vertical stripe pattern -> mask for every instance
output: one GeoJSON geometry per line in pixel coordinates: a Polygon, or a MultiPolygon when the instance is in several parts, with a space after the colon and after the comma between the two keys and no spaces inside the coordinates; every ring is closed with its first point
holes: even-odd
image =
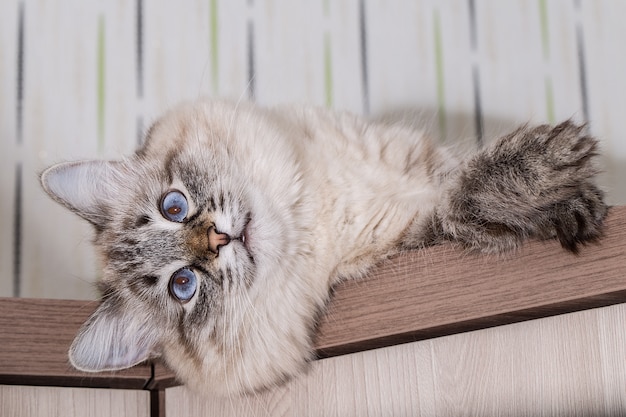
{"type": "MultiPolygon", "coordinates": [[[[12,250],[13,256],[12,265],[13,269],[12,290],[12,295],[19,298],[22,294],[22,234],[23,197],[22,164],[19,158],[16,162],[15,173],[15,181],[13,187],[13,207],[14,211],[13,224],[13,245],[12,250]]],[[[17,146],[20,148],[24,141],[23,137],[24,115],[25,62],[25,6],[22,0],[18,7],[17,44],[16,69],[17,76],[16,83],[16,138],[17,146]]]]}
{"type": "MultiPolygon", "coordinates": [[[[333,107],[333,82],[332,59],[331,36],[327,28],[324,33],[324,54],[323,63],[324,67],[323,71],[324,73],[324,83],[325,103],[326,107],[330,108],[333,107]]],[[[330,14],[330,7],[328,0],[324,0],[323,7],[325,20],[328,21],[330,14]]]]}
{"type": "Polygon", "coordinates": [[[482,147],[484,142],[484,132],[483,119],[481,99],[480,90],[480,78],[478,65],[474,64],[472,67],[473,100],[474,102],[474,119],[476,142],[479,147],[482,147]]]}
{"type": "MultiPolygon", "coordinates": [[[[549,26],[549,20],[546,0],[538,0],[539,17],[540,21],[541,41],[544,63],[547,67],[550,63],[550,49],[549,26]]],[[[544,78],[545,101],[546,113],[546,118],[549,123],[555,123],[555,119],[554,98],[552,78],[547,68],[544,78]]]]}
{"type": "Polygon", "coordinates": [[[443,59],[441,22],[440,15],[438,10],[434,10],[433,18],[434,24],[434,33],[433,33],[435,57],[436,86],[437,92],[437,112],[440,136],[441,139],[445,139],[447,136],[445,96],[445,88],[443,70],[443,59]]]}
{"type": "Polygon", "coordinates": [[[251,100],[255,100],[256,96],[255,79],[256,79],[255,58],[254,28],[254,24],[252,20],[248,20],[247,25],[247,56],[248,78],[248,98],[251,100]]]}
{"type": "Polygon", "coordinates": [[[538,9],[539,7],[539,12],[541,32],[541,38],[543,55],[545,60],[547,61],[550,55],[549,38],[549,33],[548,29],[549,25],[548,20],[548,13],[546,0],[538,0],[539,2],[538,9]]]}
{"type": "Polygon", "coordinates": [[[16,139],[18,143],[22,143],[23,129],[23,111],[24,89],[24,50],[25,46],[24,37],[25,14],[24,9],[24,3],[23,1],[19,3],[18,16],[17,50],[17,65],[16,100],[16,139]]]}
{"type": "Polygon", "coordinates": [[[370,111],[369,77],[368,70],[367,38],[366,17],[365,0],[359,0],[358,8],[359,16],[359,33],[360,55],[361,81],[363,100],[363,114],[368,115],[370,111]]]}
{"type": "Polygon", "coordinates": [[[468,0],[469,23],[470,33],[470,46],[472,54],[472,86],[474,110],[474,121],[476,142],[478,147],[482,147],[484,139],[483,140],[484,133],[482,107],[481,101],[480,78],[478,59],[478,38],[475,0],[468,0]]]}
{"type": "Polygon", "coordinates": [[[96,51],[97,55],[97,108],[97,127],[98,149],[101,154],[104,150],[105,118],[105,70],[106,66],[105,57],[105,19],[103,15],[100,15],[98,20],[97,35],[97,47],[96,51]]]}
{"type": "Polygon", "coordinates": [[[212,88],[213,94],[217,95],[219,91],[219,68],[218,64],[219,50],[219,41],[218,36],[219,32],[218,5],[217,0],[210,0],[210,22],[209,26],[210,36],[209,43],[210,41],[210,51],[211,73],[212,88]]]}
{"type": "Polygon", "coordinates": [[[476,13],[476,9],[475,0],[468,0],[468,13],[469,17],[470,35],[470,46],[473,52],[477,50],[478,41],[477,36],[476,13]]]}
{"type": "Polygon", "coordinates": [[[244,94],[261,104],[309,103],[376,116],[407,110],[429,115],[435,109],[437,116],[414,120],[416,124],[433,130],[448,142],[474,135],[479,147],[489,136],[518,123],[558,122],[562,118],[577,115],[604,141],[606,177],[614,176],[604,184],[615,204],[626,202],[626,184],[622,181],[626,147],[626,125],[619,122],[623,107],[626,62],[620,53],[620,40],[626,33],[621,17],[626,16],[626,7],[622,2],[562,1],[557,5],[547,0],[496,2],[469,1],[456,3],[419,0],[391,2],[376,0],[318,0],[300,6],[287,2],[191,0],[177,4],[140,0],[105,2],[98,0],[46,3],[11,0],[2,5],[0,16],[0,132],[3,141],[1,186],[7,191],[0,266],[7,279],[0,286],[0,295],[45,296],[57,286],[66,289],[82,285],[63,271],[49,271],[50,277],[33,277],[53,264],[66,266],[89,281],[97,274],[96,262],[77,226],[45,222],[35,236],[29,236],[40,202],[44,211],[56,203],[43,197],[35,175],[47,166],[66,159],[120,155],[142,144],[146,127],[179,101],[198,99],[199,94],[232,99],[244,94]],[[46,253],[28,242],[58,247],[46,253]],[[59,236],[59,230],[68,230],[67,236],[59,236]]]}
{"type": "Polygon", "coordinates": [[[144,70],[144,58],[143,19],[143,0],[136,0],[136,63],[137,71],[136,75],[137,89],[137,95],[139,99],[143,98],[144,70]]]}
{"type": "MultiPolygon", "coordinates": [[[[136,73],[137,95],[137,101],[139,102],[143,101],[144,95],[144,5],[143,0],[136,0],[136,26],[135,30],[136,38],[136,73]]],[[[143,116],[139,110],[136,119],[136,132],[135,130],[136,146],[139,147],[142,145],[144,136],[144,121],[143,116]]]]}
{"type": "Polygon", "coordinates": [[[587,78],[585,53],[583,35],[583,30],[582,26],[579,22],[576,27],[576,39],[578,63],[580,91],[581,97],[583,118],[586,123],[590,122],[588,101],[587,82],[587,78]]]}
{"type": "Polygon", "coordinates": [[[13,297],[21,297],[22,254],[22,218],[23,204],[22,197],[23,193],[22,170],[22,164],[19,162],[16,166],[14,192],[14,204],[13,252],[13,297]]]}

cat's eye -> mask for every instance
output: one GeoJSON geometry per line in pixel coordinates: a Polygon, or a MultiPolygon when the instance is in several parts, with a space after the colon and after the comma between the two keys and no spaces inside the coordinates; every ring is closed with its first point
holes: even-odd
{"type": "Polygon", "coordinates": [[[175,222],[183,222],[187,216],[188,212],[188,205],[187,200],[183,193],[177,190],[172,190],[163,195],[160,204],[160,209],[163,216],[168,220],[175,222]]]}
{"type": "Polygon", "coordinates": [[[182,268],[173,274],[169,283],[169,288],[170,294],[180,302],[185,303],[189,301],[195,294],[197,287],[197,280],[193,271],[188,268],[182,268]]]}

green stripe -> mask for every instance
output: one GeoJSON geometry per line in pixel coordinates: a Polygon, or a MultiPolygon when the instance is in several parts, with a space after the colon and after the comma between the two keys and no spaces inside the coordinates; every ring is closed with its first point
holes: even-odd
{"type": "Polygon", "coordinates": [[[546,102],[547,118],[549,123],[554,124],[555,122],[554,96],[553,91],[553,87],[551,79],[548,75],[545,79],[546,102]]]}
{"type": "Polygon", "coordinates": [[[440,134],[441,139],[445,139],[447,135],[446,128],[445,97],[443,66],[442,36],[441,29],[441,24],[439,10],[434,10],[434,41],[436,74],[437,80],[436,84],[437,88],[438,114],[440,134]]]}
{"type": "MultiPolygon", "coordinates": [[[[541,38],[544,59],[547,63],[550,59],[550,51],[549,40],[548,13],[546,0],[539,0],[539,5],[538,3],[540,18],[541,38]]],[[[549,123],[555,123],[554,97],[552,80],[549,74],[545,78],[545,87],[546,113],[547,119],[549,123]]]]}
{"type": "Polygon", "coordinates": [[[542,44],[544,59],[548,60],[550,55],[549,44],[548,18],[547,4],[545,0],[539,0],[539,8],[540,18],[541,34],[542,44]]]}
{"type": "Polygon", "coordinates": [[[102,152],[104,148],[105,118],[105,35],[105,23],[104,16],[100,14],[98,21],[97,50],[97,123],[98,151],[102,152]]]}
{"type": "Polygon", "coordinates": [[[327,17],[330,15],[330,5],[329,0],[323,0],[323,6],[324,16],[327,17]]]}
{"type": "Polygon", "coordinates": [[[217,0],[210,0],[210,46],[211,72],[213,93],[218,94],[219,79],[218,66],[218,36],[219,30],[218,21],[218,9],[217,0]]]}
{"type": "Polygon", "coordinates": [[[331,43],[330,36],[327,32],[325,35],[324,50],[324,69],[325,91],[325,101],[327,107],[333,107],[333,87],[332,64],[331,43]]]}

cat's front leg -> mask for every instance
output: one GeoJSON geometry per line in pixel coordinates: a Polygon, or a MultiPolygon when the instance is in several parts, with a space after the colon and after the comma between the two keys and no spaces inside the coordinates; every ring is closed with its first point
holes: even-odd
{"type": "Polygon", "coordinates": [[[603,221],[607,213],[602,191],[593,182],[597,172],[592,163],[598,147],[597,141],[586,133],[584,128],[567,121],[555,127],[545,125],[532,128],[524,127],[498,140],[485,150],[478,153],[465,163],[451,181],[442,201],[429,220],[430,238],[457,241],[467,248],[490,253],[496,253],[515,248],[526,238],[557,238],[564,248],[576,253],[579,244],[597,239],[601,234],[603,221]]]}

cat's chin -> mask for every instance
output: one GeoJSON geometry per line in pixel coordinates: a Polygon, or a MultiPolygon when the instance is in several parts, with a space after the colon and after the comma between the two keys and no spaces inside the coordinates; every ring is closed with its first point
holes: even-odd
{"type": "Polygon", "coordinates": [[[268,352],[263,348],[259,348],[257,340],[257,346],[247,345],[251,349],[246,355],[236,358],[240,352],[220,352],[204,349],[201,361],[181,360],[180,351],[174,355],[166,355],[165,362],[176,374],[180,381],[193,391],[202,396],[210,396],[225,397],[255,395],[283,385],[306,371],[312,357],[310,346],[306,346],[299,343],[290,346],[286,349],[279,344],[273,347],[272,352],[268,352]]]}

